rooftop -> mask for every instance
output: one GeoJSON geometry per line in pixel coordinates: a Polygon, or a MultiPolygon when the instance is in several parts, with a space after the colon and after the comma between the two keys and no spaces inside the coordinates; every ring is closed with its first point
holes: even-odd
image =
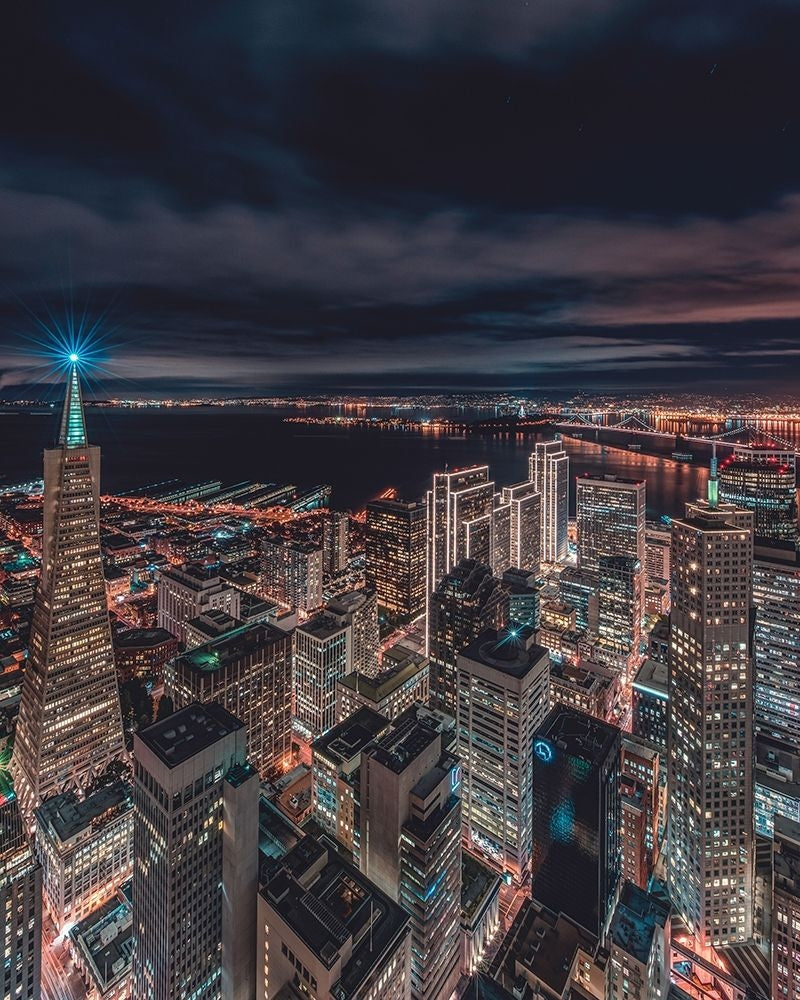
{"type": "Polygon", "coordinates": [[[104,992],[109,986],[129,973],[133,948],[132,929],[132,908],[130,900],[130,883],[126,883],[115,897],[97,909],[70,930],[70,937],[91,971],[91,976],[104,992]]]}
{"type": "Polygon", "coordinates": [[[459,660],[466,659],[489,666],[513,678],[521,679],[534,670],[539,670],[549,665],[549,650],[530,641],[534,632],[528,625],[519,628],[498,630],[489,629],[483,632],[459,654],[459,660]]]}
{"type": "Polygon", "coordinates": [[[352,953],[348,961],[343,965],[336,995],[343,1000],[353,995],[367,980],[371,972],[394,948],[407,929],[409,918],[403,910],[356,869],[342,860],[331,846],[306,836],[284,858],[261,891],[261,896],[330,971],[348,942],[352,940],[352,953]]]}
{"type": "Polygon", "coordinates": [[[164,643],[177,643],[176,639],[168,630],[159,628],[145,629],[134,628],[114,635],[114,646],[118,649],[135,649],[156,647],[164,643]]]}
{"type": "Polygon", "coordinates": [[[351,761],[373,740],[389,726],[389,720],[384,716],[364,706],[312,743],[313,752],[324,756],[333,762],[339,764],[351,761]]]}
{"type": "Polygon", "coordinates": [[[462,919],[470,920],[475,913],[482,907],[484,901],[500,889],[501,880],[498,874],[479,861],[465,850],[462,854],[461,905],[462,919]]]}
{"type": "Polygon", "coordinates": [[[342,677],[338,682],[359,694],[377,703],[390,695],[410,680],[417,677],[424,670],[428,668],[429,661],[421,655],[409,652],[409,656],[405,660],[397,662],[374,677],[370,677],[357,671],[342,677]]]}
{"type": "Polygon", "coordinates": [[[441,742],[441,733],[432,720],[417,717],[416,713],[406,713],[397,718],[392,729],[377,739],[370,752],[370,757],[387,768],[398,774],[402,773],[409,764],[418,757],[434,742],[441,742]]]}
{"type": "Polygon", "coordinates": [[[278,643],[283,644],[287,642],[287,634],[276,627],[263,623],[243,625],[226,632],[222,635],[181,655],[176,661],[176,670],[210,673],[220,670],[244,656],[252,654],[256,649],[278,643]]]}
{"type": "Polygon", "coordinates": [[[37,823],[40,829],[47,829],[52,831],[63,844],[93,825],[107,814],[117,814],[126,812],[132,808],[131,787],[120,780],[113,783],[102,787],[84,799],[79,799],[75,792],[69,791],[45,800],[36,811],[37,823]]]}
{"type": "Polygon", "coordinates": [[[585,760],[596,766],[600,766],[605,762],[620,738],[620,730],[616,727],[565,705],[558,705],[550,711],[536,735],[538,739],[544,739],[552,742],[571,756],[585,760]]]}
{"type": "Polygon", "coordinates": [[[666,664],[652,659],[646,659],[640,668],[633,682],[634,689],[651,694],[664,700],[668,699],[668,668],[666,664]]]}
{"type": "Polygon", "coordinates": [[[205,705],[194,703],[161,721],[153,724],[140,731],[137,736],[160,760],[170,768],[180,765],[196,754],[212,746],[222,738],[243,728],[243,723],[216,702],[205,705]]]}
{"type": "Polygon", "coordinates": [[[653,939],[657,929],[665,927],[669,917],[669,909],[663,902],[631,882],[625,882],[612,918],[610,929],[610,936],[613,943],[643,964],[647,963],[651,951],[653,939]]]}
{"type": "Polygon", "coordinates": [[[313,616],[298,627],[297,631],[305,633],[314,637],[320,640],[325,640],[345,630],[347,626],[341,623],[333,616],[325,612],[321,612],[313,616]]]}

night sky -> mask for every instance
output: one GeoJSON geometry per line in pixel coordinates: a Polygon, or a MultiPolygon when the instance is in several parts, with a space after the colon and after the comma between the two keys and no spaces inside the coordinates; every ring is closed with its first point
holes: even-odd
{"type": "Polygon", "coordinates": [[[229,393],[335,388],[464,387],[555,389],[708,386],[791,390],[800,372],[800,0],[719,0],[237,0],[17,3],[0,36],[0,388],[7,395],[40,376],[29,364],[34,319],[76,311],[103,320],[110,369],[132,393],[229,393]]]}

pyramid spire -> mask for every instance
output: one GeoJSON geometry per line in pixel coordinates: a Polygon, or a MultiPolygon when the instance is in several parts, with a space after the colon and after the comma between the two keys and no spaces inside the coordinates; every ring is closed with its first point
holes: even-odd
{"type": "Polygon", "coordinates": [[[58,444],[68,448],[85,447],[88,443],[87,439],[83,403],[77,361],[72,361],[68,379],[58,444]]]}

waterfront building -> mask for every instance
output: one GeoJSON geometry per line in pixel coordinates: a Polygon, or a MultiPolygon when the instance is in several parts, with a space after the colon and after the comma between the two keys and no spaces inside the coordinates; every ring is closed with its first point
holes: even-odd
{"type": "Polygon", "coordinates": [[[753,601],[756,611],[753,639],[754,674],[754,720],[756,732],[800,745],[800,555],[793,542],[763,542],[759,539],[755,543],[753,567],[753,601]]]}
{"type": "Polygon", "coordinates": [[[549,699],[549,652],[535,643],[532,630],[490,630],[484,632],[458,654],[457,747],[463,773],[461,789],[463,838],[466,847],[483,855],[493,867],[519,884],[530,869],[532,831],[532,760],[534,735],[547,714],[549,699]]]}
{"type": "Polygon", "coordinates": [[[36,852],[42,867],[43,900],[58,933],[81,920],[115,893],[116,889],[131,877],[133,858],[133,805],[130,785],[121,780],[99,788],[81,800],[73,790],[47,799],[36,811],[36,852]]]}
{"type": "Polygon", "coordinates": [[[719,500],[753,511],[754,517],[754,533],[757,537],[794,542],[798,539],[795,456],[794,452],[764,446],[752,448],[737,445],[732,456],[719,463],[719,500]]]}
{"type": "Polygon", "coordinates": [[[342,722],[361,707],[367,707],[392,720],[415,703],[427,704],[430,694],[430,664],[428,658],[399,644],[384,652],[381,671],[373,678],[354,671],[336,681],[337,703],[337,721],[342,722]]]}
{"type": "Polygon", "coordinates": [[[187,643],[187,622],[212,609],[220,610],[237,619],[239,612],[240,591],[222,579],[217,566],[210,566],[200,563],[188,563],[181,566],[173,566],[162,570],[158,585],[158,627],[166,630],[176,637],[184,647],[187,643]]]}
{"type": "Polygon", "coordinates": [[[330,730],[336,724],[336,682],[351,672],[351,627],[327,612],[320,612],[305,622],[294,631],[295,654],[294,667],[295,723],[306,738],[312,740],[330,730]]]}
{"type": "Polygon", "coordinates": [[[349,625],[350,631],[350,662],[352,670],[373,678],[378,673],[378,662],[380,639],[377,598],[373,590],[357,590],[341,595],[327,603],[326,610],[343,624],[349,625]]]}
{"type": "Polygon", "coordinates": [[[800,824],[784,817],[775,817],[772,860],[773,874],[772,899],[771,975],[772,997],[781,1000],[798,1000],[800,996],[800,888],[800,824]]]}
{"type": "Polygon", "coordinates": [[[544,562],[556,563],[565,559],[568,553],[569,483],[569,458],[559,438],[549,441],[537,442],[534,451],[529,458],[529,478],[541,498],[541,557],[544,562]]]}
{"type": "Polygon", "coordinates": [[[413,619],[424,613],[426,605],[426,568],[427,512],[426,504],[422,501],[378,500],[368,504],[365,534],[365,574],[367,586],[376,591],[378,604],[390,614],[405,619],[413,619]]]}
{"type": "Polygon", "coordinates": [[[432,703],[454,717],[457,710],[457,654],[484,631],[493,628],[498,629],[507,625],[509,600],[507,592],[492,574],[489,566],[465,558],[447,573],[429,599],[428,628],[428,646],[431,668],[430,683],[432,703]]]}
{"type": "Polygon", "coordinates": [[[349,557],[349,516],[347,512],[335,511],[330,511],[323,521],[323,572],[331,576],[338,574],[347,568],[349,557]]]}
{"type": "Polygon", "coordinates": [[[0,921],[2,932],[0,939],[3,961],[0,967],[0,984],[3,1000],[38,1000],[41,995],[42,909],[41,869],[35,858],[30,841],[27,836],[18,801],[13,791],[6,787],[0,794],[0,921]]]}
{"type": "Polygon", "coordinates": [[[666,1000],[670,992],[670,950],[671,930],[670,911],[667,903],[631,882],[625,882],[623,886],[609,928],[606,1000],[666,1000]]]}
{"type": "Polygon", "coordinates": [[[510,566],[527,569],[538,578],[541,562],[541,539],[542,499],[534,482],[524,482],[502,488],[502,502],[509,505],[511,514],[510,535],[510,566]]]}
{"type": "Polygon", "coordinates": [[[218,702],[245,725],[248,759],[264,781],[287,767],[291,757],[292,681],[293,647],[291,635],[271,625],[257,624],[237,628],[176,658],[167,665],[165,676],[165,692],[172,700],[176,710],[197,702],[205,704],[218,702]]]}
{"type": "Polygon", "coordinates": [[[286,607],[308,614],[321,606],[323,602],[323,549],[306,542],[290,541],[276,537],[268,537],[262,541],[262,591],[264,596],[286,607]]]}
{"type": "Polygon", "coordinates": [[[586,474],[576,480],[576,512],[579,568],[592,579],[599,580],[600,560],[602,556],[627,556],[645,565],[645,537],[646,485],[644,480],[627,479],[611,475],[596,477],[586,474]]]}
{"type": "Polygon", "coordinates": [[[620,874],[620,843],[619,755],[621,740],[619,728],[564,706],[556,706],[548,715],[534,739],[532,897],[555,912],[561,912],[597,937],[601,936],[610,914],[620,874]]]}
{"type": "Polygon", "coordinates": [[[139,1000],[169,1000],[181,996],[215,1000],[246,1000],[256,994],[255,939],[258,868],[258,774],[247,761],[245,727],[220,705],[194,704],[134,734],[135,777],[132,995],[139,1000]]]}
{"type": "Polygon", "coordinates": [[[373,740],[389,728],[390,719],[367,707],[362,707],[312,743],[312,806],[314,817],[318,824],[349,851],[357,864],[360,858],[360,811],[359,778],[362,751],[373,740]]]}
{"type": "Polygon", "coordinates": [[[12,764],[16,790],[25,822],[29,824],[34,809],[47,797],[71,789],[83,790],[114,761],[126,757],[108,610],[106,603],[99,535],[100,449],[88,444],[77,365],[71,364],[58,444],[44,453],[44,521],[42,565],[35,603],[12,764]]]}
{"type": "Polygon", "coordinates": [[[460,925],[461,844],[460,763],[447,746],[453,735],[444,727],[445,719],[423,709],[413,708],[393,722],[393,726],[363,751],[361,766],[361,870],[386,894],[399,903],[411,916],[411,996],[416,1000],[442,1000],[449,997],[459,981],[461,950],[460,925]]]}
{"type": "Polygon", "coordinates": [[[687,517],[673,520],[668,742],[667,746],[669,799],[668,884],[673,904],[693,935],[704,945],[720,946],[748,940],[752,935],[753,843],[753,771],[752,678],[750,617],[753,543],[751,513],[706,504],[687,505],[687,517]]]}
{"type": "Polygon", "coordinates": [[[397,903],[354,867],[343,861],[329,843],[306,836],[273,867],[258,894],[257,944],[258,972],[255,995],[257,1000],[318,998],[330,1000],[410,1000],[409,917],[397,903]]]}

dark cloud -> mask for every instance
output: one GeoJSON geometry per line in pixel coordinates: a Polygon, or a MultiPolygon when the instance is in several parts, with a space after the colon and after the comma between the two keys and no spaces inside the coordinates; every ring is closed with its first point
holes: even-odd
{"type": "Polygon", "coordinates": [[[36,311],[64,305],[66,285],[77,302],[114,303],[114,320],[121,328],[114,369],[140,387],[265,387],[287,384],[399,383],[404,380],[599,383],[622,378],[654,382],[735,375],[746,356],[766,379],[800,370],[793,347],[800,307],[800,120],[796,121],[798,4],[635,0],[336,0],[238,0],[224,5],[203,3],[27,4],[0,43],[0,83],[7,98],[0,164],[0,280],[0,366],[5,387],[26,381],[24,302],[36,311]]]}

